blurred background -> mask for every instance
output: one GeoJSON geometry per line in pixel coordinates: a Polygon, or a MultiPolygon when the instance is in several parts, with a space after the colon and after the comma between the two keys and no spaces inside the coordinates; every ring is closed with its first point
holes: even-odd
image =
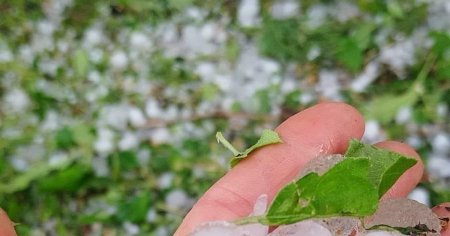
{"type": "Polygon", "coordinates": [[[227,171],[231,154],[217,143],[213,135],[220,130],[240,150],[254,143],[264,128],[272,128],[296,112],[323,100],[344,101],[357,107],[366,117],[365,141],[370,143],[389,138],[406,142],[416,148],[425,160],[428,172],[421,184],[409,197],[430,205],[450,200],[450,123],[449,119],[450,85],[450,2],[445,0],[335,0],[243,0],[239,1],[187,0],[0,0],[0,205],[12,218],[20,235],[171,235],[194,202],[214,182],[227,171]]]}

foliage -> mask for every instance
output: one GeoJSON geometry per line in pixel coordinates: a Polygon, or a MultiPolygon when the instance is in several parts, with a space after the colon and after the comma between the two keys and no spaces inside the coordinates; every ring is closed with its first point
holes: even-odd
{"type": "MultiPolygon", "coordinates": [[[[434,141],[438,135],[448,135],[448,112],[450,81],[450,39],[445,20],[434,20],[442,6],[421,1],[375,1],[291,0],[300,5],[296,14],[276,18],[271,9],[278,1],[261,0],[257,10],[258,23],[250,27],[242,26],[242,1],[212,1],[182,0],[158,1],[132,0],[12,1],[0,0],[0,166],[0,205],[17,225],[18,235],[43,234],[55,235],[112,234],[171,235],[190,207],[228,168],[230,157],[215,141],[214,135],[217,130],[227,130],[227,138],[239,151],[257,142],[262,127],[272,128],[294,113],[321,100],[343,100],[355,106],[380,126],[377,135],[365,135],[366,141],[375,142],[371,137],[400,138],[415,144],[426,164],[449,153],[434,141]],[[378,66],[376,75],[359,90],[352,88],[373,61],[378,66]],[[399,119],[399,110],[410,111],[405,118],[399,119]]],[[[448,200],[449,194],[431,182],[429,188],[433,202],[448,200]]]]}

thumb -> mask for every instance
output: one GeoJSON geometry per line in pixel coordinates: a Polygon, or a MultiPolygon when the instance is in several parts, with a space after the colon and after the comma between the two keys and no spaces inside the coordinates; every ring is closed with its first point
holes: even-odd
{"type": "Polygon", "coordinates": [[[17,235],[15,231],[13,223],[11,222],[6,213],[1,208],[0,210],[0,235],[5,236],[15,236],[17,235]]]}
{"type": "Polygon", "coordinates": [[[432,210],[441,220],[442,224],[441,236],[450,236],[450,225],[449,227],[450,221],[450,202],[446,202],[434,207],[432,210]]]}

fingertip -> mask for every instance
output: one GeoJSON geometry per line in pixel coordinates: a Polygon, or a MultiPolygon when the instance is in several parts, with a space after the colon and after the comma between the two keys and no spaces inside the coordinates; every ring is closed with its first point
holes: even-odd
{"type": "Polygon", "coordinates": [[[14,228],[14,224],[13,224],[4,210],[0,208],[0,235],[5,236],[16,236],[16,233],[14,228]]]}
{"type": "Polygon", "coordinates": [[[412,158],[416,159],[417,163],[412,167],[405,172],[397,181],[394,185],[383,197],[384,199],[391,198],[406,197],[415,187],[420,181],[423,175],[424,169],[424,165],[421,159],[419,154],[410,146],[404,143],[396,141],[384,141],[374,145],[378,147],[387,150],[393,151],[412,158]]]}
{"type": "Polygon", "coordinates": [[[441,225],[442,227],[441,232],[441,236],[450,236],[450,225],[449,227],[450,221],[450,202],[446,202],[432,208],[433,212],[441,219],[441,225]]]}
{"type": "MultiPolygon", "coordinates": [[[[289,118],[276,129],[285,141],[286,139],[288,143],[298,143],[298,137],[313,135],[312,131],[316,133],[330,134],[329,141],[327,148],[335,153],[344,153],[348,146],[349,140],[354,139],[360,139],[364,133],[365,125],[364,119],[361,113],[354,107],[345,103],[339,102],[323,102],[306,109],[289,118]],[[302,126],[296,125],[300,122],[305,123],[306,121],[310,122],[308,126],[302,126]],[[333,129],[333,133],[329,131],[333,129]]],[[[319,139],[311,138],[311,141],[321,140],[319,139]]],[[[316,145],[315,143],[310,143],[310,147],[316,145]]]]}

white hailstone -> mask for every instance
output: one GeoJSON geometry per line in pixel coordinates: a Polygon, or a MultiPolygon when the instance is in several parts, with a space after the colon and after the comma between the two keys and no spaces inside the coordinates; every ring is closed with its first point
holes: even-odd
{"type": "Polygon", "coordinates": [[[384,140],[385,138],[385,136],[380,127],[378,121],[374,120],[368,120],[365,125],[365,131],[362,139],[367,142],[372,143],[373,143],[384,140]]]}
{"type": "Polygon", "coordinates": [[[367,64],[367,65],[362,73],[360,74],[352,81],[350,86],[353,91],[358,92],[363,92],[366,88],[369,85],[379,76],[380,72],[380,66],[378,61],[374,60],[367,64]]]}
{"type": "Polygon", "coordinates": [[[336,71],[322,70],[321,70],[319,74],[319,81],[316,86],[316,90],[323,96],[330,99],[337,100],[342,100],[340,92],[341,88],[340,82],[338,80],[338,75],[336,71]]]}
{"type": "Polygon", "coordinates": [[[407,137],[406,142],[408,144],[415,148],[419,148],[423,144],[422,140],[419,136],[415,135],[410,135],[412,136],[407,137]]]}
{"type": "Polygon", "coordinates": [[[96,157],[92,158],[92,165],[94,172],[97,177],[107,177],[109,174],[109,170],[107,158],[103,157],[96,157]]]}
{"type": "Polygon", "coordinates": [[[53,110],[51,110],[46,113],[44,121],[41,124],[41,129],[44,131],[54,131],[58,129],[61,125],[61,118],[59,114],[55,111],[53,110]]]}
{"type": "Polygon", "coordinates": [[[292,77],[287,77],[279,83],[281,83],[280,91],[281,89],[282,94],[287,94],[299,88],[299,87],[296,82],[296,80],[292,77]]]}
{"type": "Polygon", "coordinates": [[[307,22],[308,27],[313,29],[318,27],[323,24],[324,20],[325,21],[328,14],[328,12],[327,8],[323,5],[317,4],[319,5],[314,5],[308,9],[307,16],[308,19],[307,22]]]}
{"type": "Polygon", "coordinates": [[[209,222],[201,225],[196,228],[189,236],[213,236],[211,235],[218,236],[249,236],[249,234],[244,234],[240,232],[238,228],[235,224],[224,221],[217,221],[215,222],[209,222]]]}
{"type": "Polygon", "coordinates": [[[49,36],[53,34],[54,30],[56,29],[56,25],[52,22],[48,20],[40,20],[42,21],[38,21],[36,26],[37,30],[38,33],[40,34],[49,36]]]}
{"type": "Polygon", "coordinates": [[[159,118],[163,116],[163,111],[159,104],[157,100],[153,98],[149,98],[146,102],[145,112],[149,118],[159,118]]]}
{"type": "MultiPolygon", "coordinates": [[[[253,223],[255,224],[250,224],[239,226],[239,231],[246,235],[259,236],[263,236],[267,235],[269,228],[268,226],[257,223],[253,223]]],[[[256,199],[252,214],[249,216],[260,216],[264,214],[267,208],[268,202],[268,198],[267,194],[262,194],[256,199]]]]}
{"type": "Polygon", "coordinates": [[[100,44],[104,41],[103,33],[99,27],[92,27],[85,31],[84,36],[84,43],[90,46],[92,46],[100,44]]]}
{"type": "Polygon", "coordinates": [[[210,55],[216,53],[218,47],[213,43],[208,41],[203,38],[200,27],[195,25],[188,25],[183,28],[182,33],[182,42],[180,45],[180,50],[178,53],[186,56],[187,57],[194,57],[198,55],[210,55]]]}
{"type": "Polygon", "coordinates": [[[50,166],[58,166],[62,164],[63,163],[67,162],[69,159],[69,157],[67,153],[63,152],[56,152],[50,156],[48,161],[50,166]]]}
{"type": "Polygon", "coordinates": [[[239,24],[244,27],[253,27],[257,26],[260,22],[259,13],[260,9],[260,5],[259,0],[242,0],[239,5],[238,7],[238,11],[237,16],[239,24]]]}
{"type": "Polygon", "coordinates": [[[63,54],[68,53],[68,52],[70,48],[70,44],[67,40],[63,39],[62,40],[58,40],[57,43],[57,50],[61,53],[63,54]]]}
{"type": "Polygon", "coordinates": [[[114,132],[107,128],[102,127],[97,130],[97,139],[94,144],[94,149],[98,152],[103,154],[107,154],[111,152],[114,148],[114,142],[113,144],[114,136],[115,138],[114,132]]]}
{"type": "Polygon", "coordinates": [[[409,106],[403,106],[405,107],[401,107],[397,113],[396,117],[395,119],[398,124],[404,124],[411,120],[412,114],[412,108],[409,106]]]}
{"type": "Polygon", "coordinates": [[[309,92],[302,92],[300,95],[299,100],[301,104],[308,104],[314,101],[315,97],[315,95],[313,93],[309,92]]]}
{"type": "Polygon", "coordinates": [[[5,63],[9,62],[13,60],[13,55],[9,49],[5,44],[0,44],[0,63],[5,63]]]}
{"type": "Polygon", "coordinates": [[[348,2],[338,2],[336,6],[336,8],[333,12],[336,18],[339,22],[346,22],[351,19],[356,17],[360,14],[359,9],[357,6],[348,2]]]}
{"type": "Polygon", "coordinates": [[[306,220],[298,223],[287,225],[280,226],[268,235],[271,236],[287,236],[285,235],[294,236],[318,236],[316,235],[325,236],[332,236],[331,232],[326,228],[320,224],[312,220],[306,220]]]}
{"type": "Polygon", "coordinates": [[[450,4],[448,1],[444,0],[439,0],[441,1],[425,1],[428,5],[428,14],[427,21],[428,19],[427,25],[429,25],[431,29],[441,30],[445,30],[449,28],[450,26],[450,15],[449,17],[450,9],[450,4]]]}
{"type": "Polygon", "coordinates": [[[139,226],[130,222],[126,221],[123,225],[123,227],[127,235],[135,235],[139,234],[140,231],[139,226]]]}
{"type": "Polygon", "coordinates": [[[280,69],[280,65],[274,60],[262,58],[259,61],[258,66],[262,71],[268,75],[271,75],[279,71],[280,69]]]}
{"type": "Polygon", "coordinates": [[[169,172],[164,172],[158,179],[158,187],[162,189],[166,189],[170,187],[171,187],[174,176],[173,174],[169,172]]]}
{"type": "Polygon", "coordinates": [[[164,112],[164,116],[163,116],[165,120],[176,120],[178,117],[179,112],[177,107],[175,106],[177,105],[171,105],[167,107],[167,108],[164,112]]]}
{"type": "Polygon", "coordinates": [[[183,190],[179,189],[175,189],[168,193],[165,199],[165,202],[169,208],[174,209],[179,209],[177,210],[183,209],[187,209],[191,206],[193,202],[183,190]]]}
{"type": "Polygon", "coordinates": [[[100,48],[96,48],[98,47],[90,49],[87,53],[89,58],[92,62],[97,64],[101,62],[104,56],[104,51],[100,48]]]}
{"type": "Polygon", "coordinates": [[[140,165],[145,166],[149,163],[151,157],[151,153],[150,150],[146,149],[140,149],[137,154],[138,161],[140,165]]]}
{"type": "Polygon", "coordinates": [[[151,41],[150,37],[146,36],[144,33],[140,32],[133,32],[130,37],[130,43],[132,47],[136,49],[141,50],[147,51],[151,49],[152,45],[152,41],[151,41]]]}
{"type": "Polygon", "coordinates": [[[202,36],[204,40],[209,41],[213,40],[215,36],[216,31],[216,27],[218,27],[213,23],[207,23],[203,25],[200,30],[200,35],[202,36]]]}
{"type": "Polygon", "coordinates": [[[87,75],[87,79],[91,82],[97,84],[101,82],[102,77],[100,73],[96,70],[93,70],[89,71],[87,75]]]}
{"type": "Polygon", "coordinates": [[[436,112],[438,116],[443,118],[448,116],[449,109],[447,104],[441,103],[439,103],[436,108],[436,112]]]}
{"type": "Polygon", "coordinates": [[[110,63],[114,70],[122,70],[126,68],[128,64],[128,57],[125,52],[121,51],[117,51],[112,54],[110,59],[110,63]]]}
{"type": "Polygon", "coordinates": [[[157,236],[165,236],[170,235],[169,232],[169,230],[164,226],[160,226],[155,230],[154,235],[157,236]]]}
{"type": "Polygon", "coordinates": [[[140,141],[138,137],[135,133],[129,132],[125,132],[122,136],[122,137],[118,144],[119,149],[123,151],[126,150],[130,150],[135,148],[139,145],[140,141]]]}
{"type": "Polygon", "coordinates": [[[28,161],[21,157],[17,156],[13,156],[10,158],[10,162],[12,166],[16,171],[20,171],[21,172],[25,171],[29,169],[29,165],[28,161]]]}
{"type": "Polygon", "coordinates": [[[444,154],[449,153],[450,151],[450,135],[446,133],[440,132],[433,138],[431,143],[433,148],[433,151],[437,153],[444,154]]]}
{"type": "Polygon", "coordinates": [[[155,222],[157,218],[157,213],[155,209],[154,208],[150,208],[147,212],[146,217],[146,221],[149,223],[155,222]]]}
{"type": "Polygon", "coordinates": [[[412,200],[414,200],[425,205],[430,206],[430,199],[429,192],[425,189],[421,187],[418,187],[413,190],[413,191],[409,193],[408,198],[412,200]]]}
{"type": "Polygon", "coordinates": [[[145,125],[147,121],[142,111],[138,108],[133,106],[134,107],[130,107],[128,111],[128,117],[130,122],[132,126],[137,127],[141,127],[145,125]]]}
{"type": "Polygon", "coordinates": [[[160,128],[156,128],[151,131],[150,136],[151,141],[156,144],[168,143],[171,139],[172,138],[170,133],[168,129],[166,128],[162,127],[160,128]]]}
{"type": "Polygon", "coordinates": [[[105,106],[101,108],[99,120],[110,126],[120,130],[123,130],[127,128],[128,116],[127,112],[128,110],[128,106],[123,104],[113,104],[115,105],[111,105],[105,106]]]}
{"type": "Polygon", "coordinates": [[[381,47],[380,58],[381,62],[389,65],[389,66],[399,77],[404,78],[405,68],[414,64],[415,62],[415,58],[416,48],[412,40],[408,39],[409,40],[400,40],[393,45],[384,45],[381,47]]]}
{"type": "Polygon", "coordinates": [[[204,15],[200,8],[194,7],[189,7],[185,10],[185,14],[186,16],[195,20],[200,20],[202,19],[204,15]]]}
{"type": "Polygon", "coordinates": [[[431,156],[428,161],[427,166],[428,172],[432,175],[437,178],[446,178],[450,177],[450,168],[448,168],[450,165],[450,159],[445,157],[437,156],[431,156]]]}
{"type": "Polygon", "coordinates": [[[30,100],[26,92],[25,93],[22,89],[16,88],[14,88],[5,93],[3,99],[5,107],[5,111],[13,113],[17,113],[24,112],[24,110],[28,108],[30,104],[30,100]]]}
{"type": "Polygon", "coordinates": [[[317,46],[314,46],[310,48],[307,54],[307,58],[310,62],[311,61],[315,59],[319,56],[320,56],[321,52],[321,48],[317,46]]]}
{"type": "Polygon", "coordinates": [[[230,75],[224,75],[216,74],[213,78],[213,82],[223,91],[230,91],[233,87],[233,77],[230,75]]]}
{"type": "Polygon", "coordinates": [[[34,57],[34,53],[30,45],[21,45],[19,49],[19,54],[20,60],[26,63],[26,64],[30,64],[34,61],[35,55],[34,57]]]}
{"type": "Polygon", "coordinates": [[[200,167],[194,166],[192,171],[193,171],[192,173],[195,178],[204,178],[206,175],[205,169],[200,167]]]}
{"type": "Polygon", "coordinates": [[[195,70],[195,71],[200,77],[202,79],[205,81],[210,81],[216,74],[216,70],[214,64],[210,62],[202,62],[198,64],[195,70]]]}
{"type": "Polygon", "coordinates": [[[280,0],[280,1],[273,2],[275,3],[271,6],[270,12],[273,18],[283,20],[281,19],[285,19],[296,16],[299,12],[299,7],[300,9],[299,3],[298,1],[288,0],[280,0]]]}
{"type": "Polygon", "coordinates": [[[212,103],[206,101],[202,101],[196,108],[196,114],[201,116],[202,115],[206,115],[210,114],[214,111],[215,107],[212,103]]]}

